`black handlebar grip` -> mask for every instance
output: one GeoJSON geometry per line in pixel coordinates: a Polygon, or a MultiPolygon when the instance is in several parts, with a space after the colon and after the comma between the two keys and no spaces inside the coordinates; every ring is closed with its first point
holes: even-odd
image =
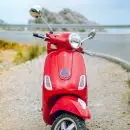
{"type": "Polygon", "coordinates": [[[38,37],[38,34],[37,33],[33,33],[33,35],[34,37],[38,37]]]}
{"type": "Polygon", "coordinates": [[[41,34],[33,33],[33,36],[36,37],[40,38],[45,39],[45,36],[41,34]]]}

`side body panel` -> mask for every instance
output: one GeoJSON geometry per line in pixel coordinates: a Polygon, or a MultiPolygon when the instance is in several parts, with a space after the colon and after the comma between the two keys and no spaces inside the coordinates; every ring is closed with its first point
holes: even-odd
{"type": "Polygon", "coordinates": [[[81,74],[82,75],[86,75],[86,71],[83,57],[80,53],[72,51],[73,50],[63,50],[56,51],[49,54],[46,58],[44,69],[44,75],[46,75],[50,76],[50,79],[52,84],[53,90],[51,91],[47,90],[44,86],[44,82],[43,85],[43,99],[42,97],[43,103],[42,101],[43,107],[43,116],[44,120],[47,124],[51,124],[52,122],[49,116],[49,114],[56,101],[61,97],[65,95],[72,95],[76,97],[79,97],[87,103],[87,81],[86,83],[86,87],[82,90],[78,90],[78,87],[81,74]],[[62,75],[61,73],[63,69],[67,70],[68,74],[67,77],[63,77],[60,75],[62,75]]]}

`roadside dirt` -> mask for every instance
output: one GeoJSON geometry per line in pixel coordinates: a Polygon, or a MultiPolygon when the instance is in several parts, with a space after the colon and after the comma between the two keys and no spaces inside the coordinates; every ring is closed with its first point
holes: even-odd
{"type": "MultiPolygon", "coordinates": [[[[43,63],[44,56],[41,56],[40,58],[33,61],[15,67],[11,69],[5,74],[0,75],[0,130],[50,130],[50,127],[45,125],[42,119],[41,112],[41,91],[42,77],[43,63]]],[[[99,58],[85,57],[87,65],[88,77],[89,100],[89,104],[92,111],[92,120],[86,122],[87,127],[91,130],[130,130],[130,115],[129,110],[130,106],[128,106],[127,97],[128,88],[126,86],[126,80],[128,80],[128,75],[130,78],[130,74],[126,72],[119,66],[115,64],[99,58]]]]}
{"type": "Polygon", "coordinates": [[[0,75],[8,71],[9,69],[10,68],[14,66],[16,65],[14,64],[13,63],[13,59],[16,54],[16,51],[12,50],[4,50],[2,51],[1,49],[0,54],[0,75]]]}

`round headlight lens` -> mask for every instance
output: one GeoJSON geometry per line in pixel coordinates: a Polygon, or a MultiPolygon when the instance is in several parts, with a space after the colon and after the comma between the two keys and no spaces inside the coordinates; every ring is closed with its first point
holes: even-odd
{"type": "Polygon", "coordinates": [[[71,47],[76,49],[80,47],[81,45],[81,39],[79,35],[75,33],[71,33],[69,37],[69,40],[71,47]]]}

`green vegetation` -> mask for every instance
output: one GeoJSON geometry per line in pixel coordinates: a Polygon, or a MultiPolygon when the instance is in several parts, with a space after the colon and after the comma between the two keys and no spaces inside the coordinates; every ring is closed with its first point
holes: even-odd
{"type": "Polygon", "coordinates": [[[79,32],[85,32],[87,31],[83,28],[79,29],[79,32]]]}
{"type": "MultiPolygon", "coordinates": [[[[86,24],[93,23],[91,22],[84,16],[78,12],[72,10],[68,8],[63,9],[60,11],[56,13],[57,12],[52,12],[44,8],[43,7],[41,11],[42,17],[43,15],[46,19],[47,23],[58,24],[79,24],[88,23],[86,24]]],[[[39,19],[31,20],[28,21],[28,23],[44,23],[44,22],[40,17],[39,19]]]]}
{"type": "MultiPolygon", "coordinates": [[[[45,8],[42,8],[41,12],[42,16],[46,19],[46,22],[52,24],[86,24],[91,26],[94,25],[100,25],[94,21],[89,20],[83,15],[76,11],[72,10],[68,8],[65,8],[61,10],[58,12],[53,12],[45,8]]],[[[60,31],[72,31],[76,30],[74,31],[86,32],[86,28],[85,30],[82,26],[80,29],[69,28],[63,27],[65,28],[60,28],[60,29],[58,28],[55,30],[60,31]]],[[[28,23],[31,24],[41,24],[45,23],[44,19],[43,21],[42,18],[39,18],[37,19],[31,20],[33,19],[28,20],[28,23]]],[[[102,29],[98,29],[96,30],[100,32],[101,31],[105,32],[104,31],[106,30],[102,29]]],[[[36,28],[38,29],[36,30],[42,30],[40,29],[36,28]]]]}
{"type": "Polygon", "coordinates": [[[128,88],[130,88],[130,79],[128,79],[127,82],[128,88]]]}
{"type": "Polygon", "coordinates": [[[14,58],[13,63],[18,64],[23,63],[29,60],[32,60],[38,57],[43,53],[46,51],[46,47],[42,47],[38,45],[34,45],[32,46],[31,46],[23,50],[18,51],[15,57],[14,58]]]}
{"type": "Polygon", "coordinates": [[[37,57],[42,54],[42,50],[40,46],[36,45],[37,46],[33,46],[28,49],[27,54],[27,59],[30,60],[31,60],[37,57]]]}
{"type": "Polygon", "coordinates": [[[10,50],[10,49],[14,50],[18,51],[17,50],[26,48],[27,46],[27,45],[15,42],[11,42],[6,40],[0,40],[0,50],[10,50]]]}
{"type": "Polygon", "coordinates": [[[13,58],[13,61],[12,62],[16,64],[20,64],[25,62],[29,60],[33,60],[33,59],[38,57],[39,56],[44,52],[46,51],[46,47],[45,47],[38,45],[32,45],[22,44],[15,42],[11,42],[4,40],[0,40],[0,51],[4,51],[2,52],[9,50],[13,50],[17,53],[16,54],[13,58]]]}
{"type": "MultiPolygon", "coordinates": [[[[130,79],[129,79],[125,82],[127,82],[127,86],[129,89],[127,93],[127,98],[129,106],[130,104],[130,79]]],[[[129,110],[130,110],[130,109],[129,108],[129,110]]]]}
{"type": "Polygon", "coordinates": [[[17,64],[24,63],[26,61],[26,57],[24,55],[22,51],[18,51],[13,60],[13,63],[17,64]]]}
{"type": "Polygon", "coordinates": [[[0,49],[3,50],[10,49],[14,49],[16,44],[14,43],[9,43],[8,41],[4,40],[0,40],[0,49]]]}

